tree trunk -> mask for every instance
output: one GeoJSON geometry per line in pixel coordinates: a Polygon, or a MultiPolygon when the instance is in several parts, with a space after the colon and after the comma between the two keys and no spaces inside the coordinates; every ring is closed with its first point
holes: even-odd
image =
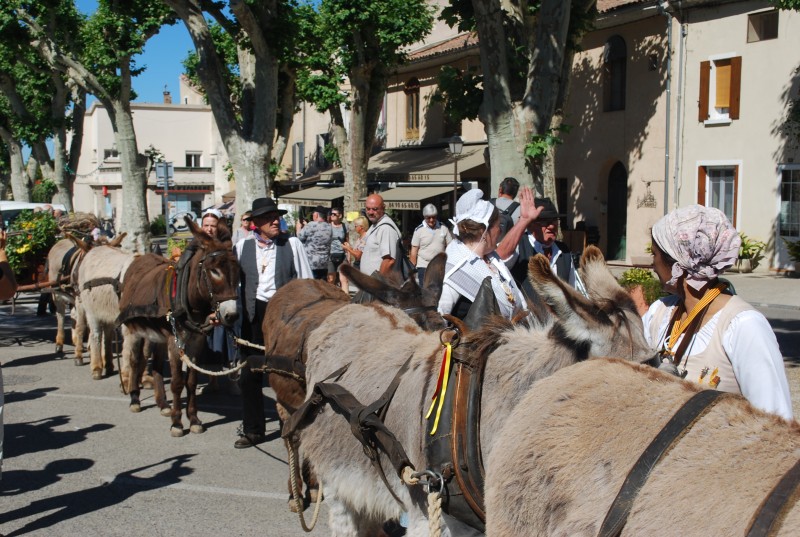
{"type": "Polygon", "coordinates": [[[35,159],[39,165],[40,172],[43,180],[47,180],[54,181],[54,172],[53,163],[49,151],[44,141],[39,141],[31,145],[31,157],[35,159]]]}
{"type": "Polygon", "coordinates": [[[13,197],[15,201],[26,202],[31,202],[31,186],[23,164],[22,149],[21,143],[13,137],[9,131],[3,127],[0,127],[0,136],[5,144],[9,153],[10,163],[10,180],[13,197]]]}
{"type": "Polygon", "coordinates": [[[121,101],[113,101],[107,104],[109,116],[112,125],[119,154],[122,182],[122,216],[117,220],[121,223],[120,228],[128,234],[125,240],[125,248],[140,253],[149,253],[150,237],[146,200],[146,192],[147,178],[145,174],[146,158],[139,154],[129,102],[121,101]]]}
{"type": "Polygon", "coordinates": [[[282,161],[286,150],[293,125],[294,115],[297,104],[296,93],[296,74],[286,69],[282,69],[283,80],[284,79],[281,87],[279,101],[280,109],[279,122],[274,143],[271,150],[271,161],[276,162],[279,166],[282,161]]]}
{"type": "Polygon", "coordinates": [[[492,191],[506,177],[514,177],[523,185],[532,185],[532,180],[524,153],[524,146],[529,136],[528,123],[521,107],[513,103],[509,81],[510,77],[508,64],[503,12],[499,0],[473,0],[472,4],[476,18],[483,76],[484,96],[479,112],[487,137],[490,159],[490,167],[492,191]]]}
{"type": "Polygon", "coordinates": [[[71,123],[72,138],[71,138],[68,156],[68,169],[65,168],[65,183],[69,185],[70,196],[72,197],[76,173],[81,155],[81,149],[82,143],[84,118],[86,110],[86,91],[82,88],[75,86],[72,91],[73,92],[72,101],[73,105],[71,123]]]}

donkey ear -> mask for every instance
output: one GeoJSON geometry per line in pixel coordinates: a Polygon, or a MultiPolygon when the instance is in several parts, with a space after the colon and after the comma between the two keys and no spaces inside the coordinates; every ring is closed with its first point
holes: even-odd
{"type": "Polygon", "coordinates": [[[343,264],[340,269],[348,280],[352,281],[360,290],[390,305],[396,305],[397,299],[398,289],[386,281],[377,271],[371,276],[365,274],[351,265],[347,265],[343,264]]]}
{"type": "Polygon", "coordinates": [[[491,283],[491,277],[487,276],[483,281],[473,303],[464,319],[465,326],[471,331],[475,331],[479,329],[484,325],[486,320],[491,316],[499,314],[499,308],[491,283]]]}
{"type": "Polygon", "coordinates": [[[589,246],[582,255],[580,272],[585,284],[590,299],[596,302],[599,302],[618,299],[622,290],[617,281],[609,270],[601,251],[596,246],[589,246]]]}
{"type": "Polygon", "coordinates": [[[591,305],[586,298],[575,290],[566,282],[562,280],[552,272],[549,261],[543,254],[538,254],[529,259],[529,279],[534,289],[553,310],[558,318],[564,318],[569,317],[579,310],[587,310],[591,305]]]}
{"type": "Polygon", "coordinates": [[[210,239],[210,238],[194,220],[188,215],[184,215],[184,220],[193,236],[196,239],[202,244],[206,244],[210,239]]]}
{"type": "Polygon", "coordinates": [[[127,232],[123,232],[118,234],[117,234],[115,238],[107,244],[109,245],[107,246],[114,247],[119,247],[122,242],[127,235],[127,232]]]}
{"type": "Polygon", "coordinates": [[[74,243],[77,248],[86,253],[91,247],[88,243],[73,235],[69,232],[65,232],[65,236],[74,243]]]}
{"type": "Polygon", "coordinates": [[[423,284],[423,288],[426,293],[430,293],[435,298],[437,303],[441,295],[443,288],[443,281],[445,273],[447,255],[443,252],[438,254],[431,260],[426,269],[423,284]]]}

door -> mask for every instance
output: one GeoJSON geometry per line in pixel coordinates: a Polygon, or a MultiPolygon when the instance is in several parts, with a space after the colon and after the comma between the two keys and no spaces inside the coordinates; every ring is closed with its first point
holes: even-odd
{"type": "Polygon", "coordinates": [[[607,204],[607,232],[608,236],[606,258],[610,260],[624,260],[626,256],[626,235],[628,191],[628,174],[621,162],[617,162],[612,168],[609,174],[607,204]]]}

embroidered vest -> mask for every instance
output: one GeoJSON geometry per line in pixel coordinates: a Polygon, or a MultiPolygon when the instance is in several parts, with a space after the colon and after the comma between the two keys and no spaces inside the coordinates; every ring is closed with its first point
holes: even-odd
{"type": "MultiPolygon", "coordinates": [[[[716,375],[720,377],[720,382],[716,390],[734,393],[742,393],[735,377],[732,365],[724,349],[723,337],[733,318],[745,311],[755,309],[737,296],[732,296],[724,308],[717,313],[717,318],[713,333],[707,347],[701,353],[691,354],[691,343],[687,351],[689,356],[685,364],[688,373],[685,379],[700,383],[707,388],[712,372],[717,369],[716,375]],[[708,370],[703,379],[699,381],[702,372],[707,366],[708,370]]],[[[660,347],[664,343],[660,339],[659,328],[665,320],[668,320],[674,308],[662,306],[653,314],[650,326],[651,341],[657,342],[660,347]]],[[[667,332],[671,331],[669,326],[667,332]]]]}

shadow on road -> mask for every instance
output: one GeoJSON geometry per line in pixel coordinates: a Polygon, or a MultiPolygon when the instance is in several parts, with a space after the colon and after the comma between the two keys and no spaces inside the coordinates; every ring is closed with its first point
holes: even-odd
{"type": "Polygon", "coordinates": [[[800,367],[800,319],[769,319],[769,322],[775,332],[784,360],[787,367],[800,367]]]}
{"type": "MultiPolygon", "coordinates": [[[[47,388],[38,388],[23,392],[12,391],[5,393],[5,403],[7,404],[39,399],[47,395],[47,393],[56,391],[59,389],[55,387],[49,387],[47,388]]],[[[10,386],[10,383],[6,382],[6,386],[10,386]]],[[[2,368],[6,369],[5,364],[2,368]]]]}
{"type": "Polygon", "coordinates": [[[46,529],[58,523],[71,519],[121,503],[143,490],[162,488],[179,483],[183,477],[190,475],[194,470],[183,466],[197,454],[187,454],[168,458],[162,461],[123,472],[117,475],[111,482],[87,489],[68,493],[35,501],[27,506],[0,514],[0,525],[22,518],[35,517],[48,513],[5,535],[11,537],[46,529]],[[148,478],[137,477],[135,473],[169,463],[168,467],[148,478]]]}
{"type": "Polygon", "coordinates": [[[4,471],[0,489],[1,495],[11,496],[43,489],[61,480],[60,476],[71,473],[75,473],[87,470],[95,464],[93,460],[79,458],[81,459],[63,459],[50,462],[41,470],[32,471],[26,470],[4,471]]]}
{"type": "MultiPolygon", "coordinates": [[[[89,434],[104,431],[115,427],[110,424],[94,424],[86,428],[74,430],[54,430],[58,427],[62,427],[70,423],[70,417],[61,415],[33,422],[12,423],[5,426],[5,438],[4,443],[5,447],[4,458],[8,459],[18,456],[42,451],[55,450],[86,440],[89,434]]],[[[4,479],[0,483],[6,483],[4,479]]]]}

